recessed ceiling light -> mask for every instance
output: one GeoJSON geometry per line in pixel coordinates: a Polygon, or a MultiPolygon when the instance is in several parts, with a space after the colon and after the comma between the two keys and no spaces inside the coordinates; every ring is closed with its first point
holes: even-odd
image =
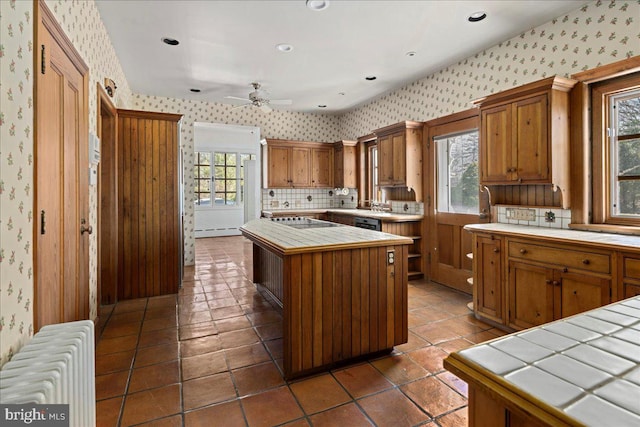
{"type": "Polygon", "coordinates": [[[370,81],[376,80],[378,78],[375,76],[368,76],[364,78],[367,80],[370,81]]]}
{"type": "Polygon", "coordinates": [[[410,51],[406,53],[406,56],[411,57],[416,56],[417,53],[414,51],[410,51]]]}
{"type": "Polygon", "coordinates": [[[293,46],[289,44],[282,43],[277,45],[276,44],[276,49],[280,51],[281,52],[290,52],[293,50],[293,46]]]}
{"type": "Polygon", "coordinates": [[[314,11],[319,11],[324,10],[328,8],[330,3],[329,0],[307,0],[306,2],[306,6],[310,9],[314,11]]]}
{"type": "Polygon", "coordinates": [[[339,92],[338,95],[343,96],[345,96],[345,92],[339,92]]]}
{"type": "Polygon", "coordinates": [[[201,91],[202,90],[195,88],[190,89],[191,92],[196,93],[200,93],[201,91]]]}
{"type": "Polygon", "coordinates": [[[164,37],[166,38],[162,38],[162,40],[165,44],[173,46],[179,45],[180,42],[177,40],[172,38],[164,37]]]}
{"type": "Polygon", "coordinates": [[[320,108],[326,108],[327,106],[328,105],[321,104],[317,106],[320,108]]]}
{"type": "Polygon", "coordinates": [[[482,11],[472,13],[468,18],[468,21],[471,22],[478,22],[483,20],[487,17],[486,13],[482,11]]]}

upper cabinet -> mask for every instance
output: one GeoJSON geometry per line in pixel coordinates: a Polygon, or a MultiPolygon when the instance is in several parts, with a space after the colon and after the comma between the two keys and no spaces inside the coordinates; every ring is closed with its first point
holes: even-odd
{"type": "Polygon", "coordinates": [[[377,138],[378,168],[379,186],[384,187],[406,187],[415,191],[417,201],[422,201],[422,130],[423,124],[420,122],[406,121],[373,131],[377,138]]]}
{"type": "Polygon", "coordinates": [[[267,188],[295,188],[328,187],[333,187],[333,148],[330,144],[279,140],[267,140],[267,188]]]}
{"type": "Polygon", "coordinates": [[[480,135],[480,180],[483,185],[540,184],[552,184],[554,188],[561,190],[563,207],[568,209],[569,199],[569,93],[576,81],[559,77],[552,77],[485,97],[474,102],[480,109],[481,124],[480,135]]]}
{"type": "Polygon", "coordinates": [[[334,186],[340,188],[356,188],[357,184],[356,164],[357,152],[357,141],[345,141],[347,140],[334,143],[334,158],[335,162],[334,177],[334,186]]]}

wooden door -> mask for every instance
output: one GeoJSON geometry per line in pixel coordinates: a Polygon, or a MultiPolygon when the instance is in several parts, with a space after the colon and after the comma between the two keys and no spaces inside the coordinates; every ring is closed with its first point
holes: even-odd
{"type": "Polygon", "coordinates": [[[524,329],[543,324],[554,320],[554,271],[551,269],[514,261],[509,261],[508,299],[509,303],[509,326],[518,329],[524,329]]]}
{"type": "Polygon", "coordinates": [[[379,138],[377,143],[379,183],[380,186],[386,186],[393,185],[393,145],[392,136],[389,135],[379,138]]]}
{"type": "Polygon", "coordinates": [[[176,293],[181,283],[182,249],[180,199],[179,121],[182,115],[124,110],[118,110],[118,247],[118,300],[176,293]]]}
{"type": "Polygon", "coordinates": [[[88,68],[43,2],[38,2],[36,43],[38,53],[36,63],[36,95],[35,164],[35,301],[34,306],[36,330],[48,324],[84,319],[89,317],[89,269],[88,250],[90,233],[88,197],[88,101],[87,96],[88,68]]]}
{"type": "Polygon", "coordinates": [[[429,271],[431,280],[454,288],[467,293],[472,293],[472,289],[466,280],[472,276],[472,262],[466,255],[472,252],[472,241],[471,234],[463,230],[464,225],[489,221],[488,208],[488,201],[486,193],[480,193],[479,184],[473,184],[473,190],[478,198],[479,213],[459,213],[450,211],[447,206],[438,206],[440,202],[438,196],[440,191],[448,191],[447,185],[438,182],[438,150],[436,140],[452,135],[458,135],[462,133],[477,133],[479,123],[477,110],[468,110],[452,115],[425,123],[426,149],[428,157],[424,171],[426,179],[427,202],[425,206],[426,222],[426,230],[422,233],[426,238],[428,250],[422,252],[427,253],[430,266],[424,271],[429,271]]]}
{"type": "Polygon", "coordinates": [[[330,148],[314,148],[312,151],[312,187],[333,187],[333,150],[330,148]]]}
{"type": "Polygon", "coordinates": [[[561,294],[555,298],[560,300],[556,307],[555,318],[563,318],[606,305],[610,303],[611,280],[577,273],[568,273],[558,272],[560,284],[557,291],[561,294]]]}
{"type": "Polygon", "coordinates": [[[512,112],[510,104],[506,104],[484,110],[482,112],[481,122],[482,126],[480,137],[480,160],[481,182],[486,184],[493,183],[507,182],[511,180],[513,175],[512,171],[516,166],[517,159],[512,149],[512,112]]]}
{"type": "Polygon", "coordinates": [[[549,175],[549,156],[547,114],[547,95],[545,94],[513,103],[514,124],[513,129],[514,134],[513,139],[515,145],[517,170],[516,179],[526,182],[547,180],[549,175]]]}
{"type": "Polygon", "coordinates": [[[291,185],[294,187],[310,187],[312,183],[311,174],[311,148],[303,148],[295,147],[291,149],[291,185]]]}
{"type": "Polygon", "coordinates": [[[486,316],[500,323],[504,323],[502,308],[502,289],[503,285],[502,276],[502,242],[501,238],[478,236],[474,253],[474,262],[475,274],[474,278],[475,294],[474,302],[476,310],[486,316]]]}
{"type": "Polygon", "coordinates": [[[106,305],[117,302],[117,271],[118,249],[118,233],[117,166],[116,131],[117,110],[101,85],[97,83],[98,100],[97,131],[101,144],[101,157],[98,169],[98,225],[97,229],[98,235],[98,296],[99,304],[106,305]]]}
{"type": "Polygon", "coordinates": [[[268,188],[287,188],[291,186],[291,149],[287,147],[268,146],[268,188]]]}

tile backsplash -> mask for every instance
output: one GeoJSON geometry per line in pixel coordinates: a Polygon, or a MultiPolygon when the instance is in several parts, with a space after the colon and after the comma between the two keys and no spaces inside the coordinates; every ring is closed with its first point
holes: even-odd
{"type": "Polygon", "coordinates": [[[281,210],[288,209],[292,210],[301,209],[345,208],[354,209],[357,207],[358,195],[357,189],[353,188],[348,189],[348,194],[340,194],[334,189],[323,188],[323,189],[268,189],[262,189],[262,210],[281,210]]]}
{"type": "Polygon", "coordinates": [[[422,202],[408,201],[394,201],[392,200],[387,202],[391,205],[391,211],[395,213],[416,214],[420,215],[424,215],[424,205],[422,202]]]}
{"type": "Polygon", "coordinates": [[[501,205],[497,205],[497,222],[501,223],[525,225],[549,228],[557,228],[568,229],[571,221],[571,209],[563,209],[543,207],[509,206],[501,205]],[[525,217],[528,219],[517,219],[525,217]]]}

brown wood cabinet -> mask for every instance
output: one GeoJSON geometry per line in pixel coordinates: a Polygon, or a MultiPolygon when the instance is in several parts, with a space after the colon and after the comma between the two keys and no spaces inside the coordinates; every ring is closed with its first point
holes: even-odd
{"type": "Polygon", "coordinates": [[[179,123],[183,115],[125,110],[118,110],[118,300],[177,293],[181,283],[183,259],[182,251],[181,184],[181,165],[179,135],[179,123]]]}
{"type": "Polygon", "coordinates": [[[503,313],[502,272],[502,239],[495,236],[486,236],[478,235],[472,244],[476,249],[473,259],[473,269],[478,275],[473,279],[474,289],[474,309],[484,316],[489,318],[498,323],[504,323],[503,313]]]}
{"type": "Polygon", "coordinates": [[[321,187],[319,188],[333,187],[334,177],[333,178],[334,160],[333,158],[334,154],[332,147],[323,147],[321,148],[311,148],[311,168],[312,172],[311,177],[311,187],[321,187]]]}
{"type": "Polygon", "coordinates": [[[333,147],[327,144],[319,143],[278,140],[267,140],[267,188],[296,188],[333,187],[333,147]]]}
{"type": "Polygon", "coordinates": [[[381,231],[392,234],[409,237],[413,240],[413,244],[409,246],[408,259],[408,268],[407,275],[409,280],[418,279],[424,277],[422,253],[422,244],[421,221],[405,221],[401,222],[391,221],[382,221],[381,231]]]}
{"type": "Polygon", "coordinates": [[[583,249],[575,244],[543,242],[535,239],[478,233],[473,233],[474,311],[476,315],[498,326],[510,330],[521,330],[579,313],[611,303],[625,292],[631,297],[635,286],[640,286],[640,279],[625,278],[622,290],[615,292],[612,284],[616,275],[613,266],[617,257],[614,252],[604,249],[583,249]]]}
{"type": "Polygon", "coordinates": [[[422,131],[423,123],[406,121],[373,131],[377,138],[378,166],[379,186],[384,187],[406,187],[415,191],[416,201],[422,201],[423,194],[422,173],[422,131]]]}
{"type": "Polygon", "coordinates": [[[354,219],[355,217],[351,215],[341,214],[331,212],[328,216],[329,220],[329,221],[345,225],[354,226],[354,219]]]}
{"type": "Polygon", "coordinates": [[[340,188],[357,188],[356,160],[357,157],[356,148],[357,141],[345,141],[347,140],[334,143],[334,158],[335,162],[334,177],[334,186],[340,188]]]}
{"type": "Polygon", "coordinates": [[[622,254],[622,261],[620,264],[622,270],[621,275],[623,279],[622,282],[622,289],[618,290],[623,299],[624,298],[632,297],[640,294],[640,255],[622,254]]]}
{"type": "Polygon", "coordinates": [[[551,77],[535,82],[485,97],[474,102],[480,109],[481,122],[480,127],[480,180],[482,185],[513,184],[551,184],[561,190],[563,207],[569,207],[569,94],[576,81],[559,77],[551,77]]]}

